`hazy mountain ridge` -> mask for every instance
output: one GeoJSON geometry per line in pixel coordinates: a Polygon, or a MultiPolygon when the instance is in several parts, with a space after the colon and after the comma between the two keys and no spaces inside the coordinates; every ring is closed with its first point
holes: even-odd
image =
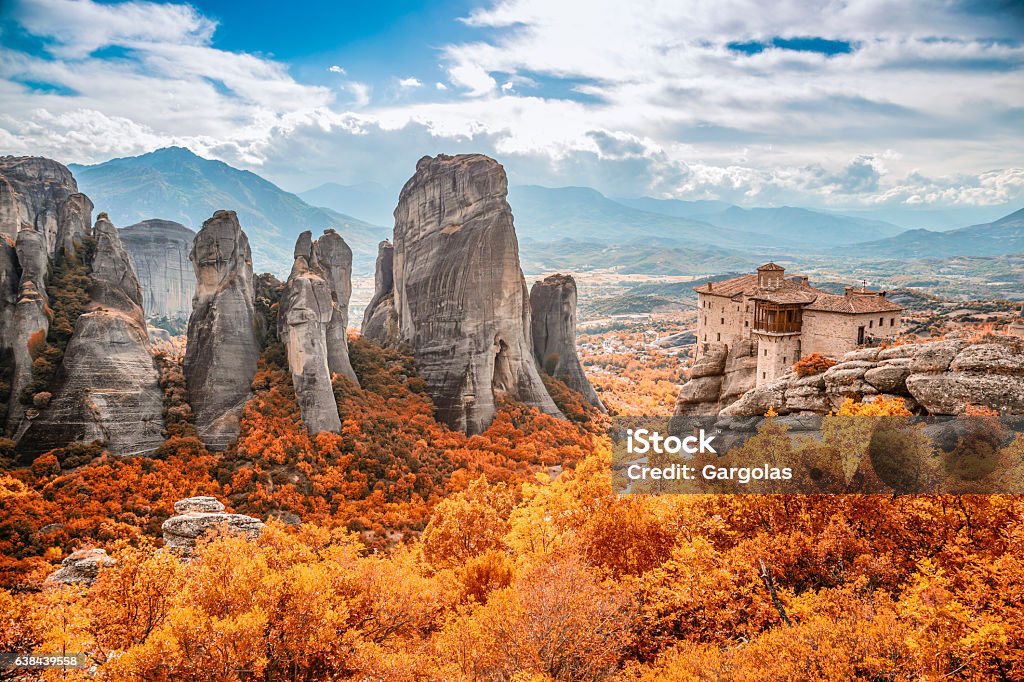
{"type": "Polygon", "coordinates": [[[840,252],[863,257],[875,256],[890,258],[943,258],[957,256],[997,256],[1024,252],[1024,209],[1020,209],[995,221],[944,232],[921,229],[908,231],[891,238],[856,244],[840,252]]]}
{"type": "Polygon", "coordinates": [[[353,250],[358,271],[371,272],[377,244],[387,233],[386,229],[328,209],[310,206],[301,199],[254,173],[237,169],[223,162],[204,159],[183,148],[171,147],[134,157],[125,157],[90,166],[70,166],[81,189],[118,224],[126,225],[151,218],[171,220],[196,229],[217,209],[235,210],[254,245],[255,268],[282,274],[291,266],[293,240],[304,230],[320,231],[328,227],[336,228],[353,250]]]}

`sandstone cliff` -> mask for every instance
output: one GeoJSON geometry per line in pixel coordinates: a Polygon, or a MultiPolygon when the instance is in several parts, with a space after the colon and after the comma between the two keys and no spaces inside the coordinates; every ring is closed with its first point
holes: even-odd
{"type": "Polygon", "coordinates": [[[162,396],[142,313],[139,285],[116,229],[101,213],[94,228],[96,247],[90,274],[89,301],[86,311],[77,320],[73,335],[65,351],[49,404],[40,406],[19,439],[19,451],[25,458],[76,441],[101,441],[113,454],[130,455],[152,452],[163,440],[162,396]]]}
{"type": "Polygon", "coordinates": [[[993,408],[1004,414],[1024,414],[1024,339],[1002,335],[991,335],[971,340],[954,332],[938,342],[901,345],[883,349],[867,348],[848,353],[838,363],[822,373],[801,378],[791,371],[774,382],[748,390],[734,401],[689,399],[700,392],[699,384],[708,377],[694,376],[719,362],[706,356],[694,368],[690,380],[682,388],[676,414],[739,416],[761,416],[771,407],[779,414],[824,414],[837,409],[848,398],[860,399],[875,396],[897,396],[903,398],[914,413],[937,415],[962,415],[969,405],[993,408]]]}
{"type": "Polygon", "coordinates": [[[744,340],[736,343],[730,348],[720,343],[706,343],[704,353],[688,372],[688,381],[682,386],[677,398],[675,414],[683,416],[714,415],[754,387],[756,383],[757,355],[757,342],[753,340],[744,340]]]}
{"type": "Polygon", "coordinates": [[[60,163],[46,158],[5,156],[0,158],[0,231],[13,237],[27,224],[43,235],[48,255],[53,256],[58,240],[58,229],[62,204],[79,189],[70,171],[60,163]]]}
{"type": "Polygon", "coordinates": [[[352,250],[335,230],[327,229],[319,239],[313,242],[310,256],[312,265],[320,271],[329,288],[332,312],[326,330],[327,359],[330,372],[343,375],[358,384],[358,380],[351,364],[348,347],[347,332],[349,317],[349,305],[352,289],[352,250]]]}
{"type": "Polygon", "coordinates": [[[143,221],[120,230],[121,239],[132,260],[143,294],[143,308],[147,319],[165,317],[171,320],[186,321],[190,316],[195,288],[195,277],[189,259],[189,254],[195,235],[194,231],[176,222],[166,220],[152,219],[143,221]]]}
{"type": "Polygon", "coordinates": [[[26,426],[24,417],[26,408],[19,397],[32,380],[33,355],[44,346],[49,326],[49,317],[46,312],[48,302],[45,285],[49,269],[44,235],[28,227],[18,233],[15,249],[15,257],[20,274],[17,298],[8,328],[3,335],[9,345],[12,363],[11,389],[6,427],[7,432],[18,437],[26,426]]]}
{"type": "Polygon", "coordinates": [[[519,263],[518,245],[507,197],[507,181],[503,168],[494,160],[479,154],[425,157],[418,162],[415,175],[403,187],[395,213],[394,246],[394,299],[401,341],[412,346],[419,371],[435,402],[438,418],[453,427],[473,434],[483,431],[493,419],[497,401],[504,397],[518,400],[552,414],[560,414],[544,387],[533,356],[528,295],[519,263]]]}
{"type": "Polygon", "coordinates": [[[374,294],[364,313],[361,331],[363,336],[385,346],[396,344],[399,338],[398,317],[394,305],[394,249],[390,241],[385,240],[379,243],[375,269],[375,289],[374,294]]]}
{"type": "Polygon", "coordinates": [[[530,293],[530,304],[532,315],[532,338],[535,357],[539,366],[547,373],[564,382],[571,388],[581,393],[588,402],[604,411],[603,404],[587,378],[578,357],[576,347],[577,289],[575,279],[570,275],[556,274],[534,283],[530,293]]]}
{"type": "Polygon", "coordinates": [[[195,238],[190,256],[197,282],[188,328],[184,370],[191,404],[200,436],[211,449],[225,449],[238,435],[240,413],[250,395],[251,383],[260,353],[257,324],[255,316],[252,262],[248,241],[233,211],[217,211],[203,226],[195,238]]]}
{"type": "MultiPolygon", "coordinates": [[[[332,298],[332,289],[326,280],[324,271],[317,264],[309,232],[303,232],[296,245],[294,265],[283,291],[278,314],[278,335],[286,347],[289,366],[297,399],[304,424],[311,434],[323,431],[339,431],[341,424],[331,384],[331,372],[328,361],[328,338],[336,307],[332,298]]],[[[344,359],[347,364],[348,357],[346,344],[344,359]]]]}

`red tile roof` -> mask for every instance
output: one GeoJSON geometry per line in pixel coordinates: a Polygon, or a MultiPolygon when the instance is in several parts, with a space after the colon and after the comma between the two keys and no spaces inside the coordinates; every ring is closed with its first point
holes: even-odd
{"type": "Polygon", "coordinates": [[[876,292],[855,292],[848,295],[837,295],[825,293],[820,294],[814,302],[806,306],[804,310],[811,310],[852,314],[856,314],[903,311],[903,307],[893,302],[876,292]]]}
{"type": "Polygon", "coordinates": [[[835,295],[817,289],[803,282],[798,283],[786,278],[777,288],[769,289],[759,288],[757,274],[747,274],[730,279],[708,283],[693,289],[699,294],[707,294],[731,298],[744,297],[780,304],[802,304],[806,310],[814,310],[838,313],[853,314],[902,311],[903,307],[887,299],[878,292],[868,291],[854,291],[849,295],[835,295]]]}

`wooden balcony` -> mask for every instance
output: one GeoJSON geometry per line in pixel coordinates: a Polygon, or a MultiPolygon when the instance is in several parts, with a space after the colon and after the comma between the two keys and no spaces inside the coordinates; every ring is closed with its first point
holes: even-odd
{"type": "Polygon", "coordinates": [[[784,334],[800,333],[802,326],[802,306],[796,305],[778,304],[759,301],[756,303],[753,329],[758,332],[784,334]]]}

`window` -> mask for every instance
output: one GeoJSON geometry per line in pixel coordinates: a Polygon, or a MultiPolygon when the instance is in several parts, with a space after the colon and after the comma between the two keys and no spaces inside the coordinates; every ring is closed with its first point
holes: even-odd
{"type": "Polygon", "coordinates": [[[891,318],[890,322],[890,326],[893,327],[895,326],[895,318],[891,318]]]}
{"type": "Polygon", "coordinates": [[[720,324],[724,325],[725,323],[725,319],[723,318],[725,317],[721,318],[721,320],[720,324]]]}
{"type": "Polygon", "coordinates": [[[767,357],[767,349],[765,349],[764,352],[764,356],[767,357]]]}
{"type": "Polygon", "coordinates": [[[749,327],[749,321],[745,321],[744,324],[745,327],[749,327]]]}
{"type": "Polygon", "coordinates": [[[784,355],[783,362],[784,365],[788,363],[788,358],[785,356],[784,355]]]}
{"type": "Polygon", "coordinates": [[[873,328],[873,320],[872,320],[870,321],[869,322],[869,328],[873,328]]]}
{"type": "Polygon", "coordinates": [[[882,317],[880,317],[879,321],[879,325],[880,327],[884,325],[884,318],[882,317]]]}
{"type": "Polygon", "coordinates": [[[721,333],[719,333],[718,332],[716,341],[721,341],[721,333]]]}
{"type": "Polygon", "coordinates": [[[765,379],[766,379],[766,372],[762,372],[762,378],[765,379]]]}
{"type": "Polygon", "coordinates": [[[707,339],[707,334],[705,334],[703,339],[706,343],[707,339]]]}

